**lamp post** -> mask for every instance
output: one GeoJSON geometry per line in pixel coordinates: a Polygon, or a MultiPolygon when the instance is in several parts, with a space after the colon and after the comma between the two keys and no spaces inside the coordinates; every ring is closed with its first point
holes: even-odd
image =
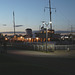
{"type": "Polygon", "coordinates": [[[48,40],[48,25],[53,23],[50,21],[49,23],[45,23],[45,21],[43,21],[43,27],[45,24],[46,28],[46,53],[48,51],[47,46],[48,41],[47,43],[48,40]]]}
{"type": "Polygon", "coordinates": [[[47,46],[48,37],[47,28],[46,29],[46,53],[48,51],[47,46]]]}
{"type": "Polygon", "coordinates": [[[48,33],[47,30],[48,32],[48,28],[49,22],[47,25],[45,22],[46,28],[46,53],[48,51],[47,46],[48,37],[48,33]]]}
{"type": "Polygon", "coordinates": [[[48,39],[48,25],[53,23],[51,22],[47,23],[45,23],[46,27],[46,53],[48,51],[47,47],[48,41],[47,43],[48,39]]]}

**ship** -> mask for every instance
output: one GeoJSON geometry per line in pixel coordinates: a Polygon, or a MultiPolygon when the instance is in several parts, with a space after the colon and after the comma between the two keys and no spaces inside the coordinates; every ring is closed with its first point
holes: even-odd
{"type": "Polygon", "coordinates": [[[43,24],[40,28],[39,32],[35,33],[37,35],[35,36],[41,39],[41,42],[44,42],[49,41],[47,42],[55,41],[59,41],[61,37],[60,34],[56,34],[54,29],[52,27],[52,14],[51,16],[52,12],[51,9],[55,9],[55,13],[56,12],[56,8],[51,8],[51,0],[49,0],[49,7],[45,7],[44,9],[45,11],[45,8],[48,8],[50,12],[50,21],[47,25],[44,20],[43,22],[42,20],[42,24],[43,24]],[[50,27],[48,29],[47,26],[50,25],[50,27]],[[46,25],[46,29],[45,26],[44,25],[46,25]]]}

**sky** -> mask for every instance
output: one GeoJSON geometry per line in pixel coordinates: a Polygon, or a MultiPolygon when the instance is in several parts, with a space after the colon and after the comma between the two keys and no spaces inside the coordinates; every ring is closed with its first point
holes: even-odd
{"type": "MultiPolygon", "coordinates": [[[[16,31],[25,31],[26,28],[31,28],[33,30],[39,30],[39,26],[41,25],[42,27],[42,21],[45,21],[47,24],[49,21],[49,9],[45,9],[45,13],[44,10],[44,8],[47,7],[49,7],[49,0],[0,0],[0,32],[12,31],[14,30],[13,25],[13,10],[15,14],[15,24],[18,25],[24,25],[20,27],[16,27],[16,31]],[[3,25],[7,24],[6,25],[6,26],[3,25]]],[[[62,31],[67,30],[65,31],[71,30],[71,26],[72,27],[74,31],[75,27],[75,0],[51,0],[51,6],[52,8],[56,8],[56,13],[54,9],[52,9],[52,25],[53,29],[57,31],[60,30],[64,30],[62,31]]]]}

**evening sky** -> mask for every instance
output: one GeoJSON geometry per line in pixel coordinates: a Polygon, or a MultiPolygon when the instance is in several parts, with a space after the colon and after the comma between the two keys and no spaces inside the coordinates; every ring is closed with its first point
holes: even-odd
{"type": "MultiPolygon", "coordinates": [[[[17,26],[16,31],[25,31],[26,28],[30,28],[34,30],[39,30],[39,26],[43,24],[42,23],[41,21],[46,21],[47,24],[49,21],[49,9],[45,9],[45,11],[44,13],[44,8],[49,6],[49,0],[0,0],[0,32],[9,31],[13,31],[13,10],[15,14],[15,24],[18,25],[23,25],[22,27],[18,27],[17,26]],[[3,25],[6,24],[5,26],[3,25]]],[[[75,25],[75,0],[51,0],[51,4],[52,8],[56,8],[56,13],[55,10],[52,10],[52,18],[53,28],[56,30],[70,30],[71,24],[74,29],[75,25]]]]}

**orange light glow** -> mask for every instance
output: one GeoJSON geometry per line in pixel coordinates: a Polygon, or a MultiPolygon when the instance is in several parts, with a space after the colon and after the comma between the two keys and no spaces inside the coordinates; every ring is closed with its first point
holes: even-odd
{"type": "Polygon", "coordinates": [[[37,36],[36,39],[37,43],[39,39],[37,36]]]}
{"type": "Polygon", "coordinates": [[[50,38],[48,38],[48,41],[50,41],[50,38]]]}
{"type": "Polygon", "coordinates": [[[5,38],[5,40],[8,40],[8,38],[5,38]]]}

